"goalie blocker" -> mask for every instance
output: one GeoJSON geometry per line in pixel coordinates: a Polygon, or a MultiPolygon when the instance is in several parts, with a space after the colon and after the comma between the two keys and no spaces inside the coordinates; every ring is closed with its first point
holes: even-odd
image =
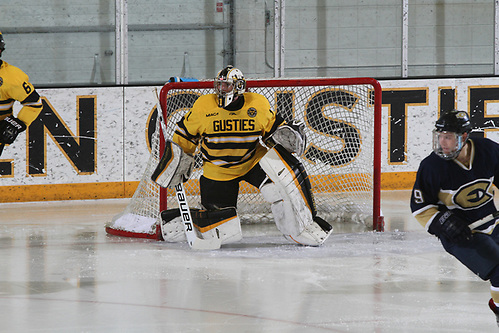
{"type": "Polygon", "coordinates": [[[260,161],[260,165],[272,182],[266,182],[259,188],[265,200],[270,201],[274,220],[278,229],[289,239],[299,244],[311,246],[319,246],[328,238],[332,231],[332,227],[328,222],[317,216],[317,213],[309,179],[307,174],[302,164],[293,155],[280,145],[276,145],[266,153],[260,161]]]}
{"type": "Polygon", "coordinates": [[[178,144],[170,140],[166,140],[163,155],[151,177],[152,181],[165,188],[174,188],[176,185],[187,181],[191,175],[194,162],[194,158],[190,155],[186,154],[178,144]]]}

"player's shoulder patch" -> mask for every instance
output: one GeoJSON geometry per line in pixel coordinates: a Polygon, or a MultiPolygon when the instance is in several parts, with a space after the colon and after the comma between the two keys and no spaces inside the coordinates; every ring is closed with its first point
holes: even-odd
{"type": "Polygon", "coordinates": [[[256,109],[254,107],[250,107],[249,109],[248,107],[247,113],[248,117],[252,118],[256,117],[257,113],[258,113],[256,109]]]}

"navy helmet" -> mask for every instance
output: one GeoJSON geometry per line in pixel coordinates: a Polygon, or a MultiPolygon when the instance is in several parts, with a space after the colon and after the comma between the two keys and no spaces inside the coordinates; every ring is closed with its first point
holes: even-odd
{"type": "Polygon", "coordinates": [[[465,111],[454,110],[443,113],[435,124],[435,128],[433,132],[433,151],[440,157],[447,160],[455,159],[459,154],[465,145],[469,137],[469,133],[471,132],[471,123],[468,115],[465,111]],[[444,140],[451,141],[450,147],[448,143],[443,144],[444,140]]]}

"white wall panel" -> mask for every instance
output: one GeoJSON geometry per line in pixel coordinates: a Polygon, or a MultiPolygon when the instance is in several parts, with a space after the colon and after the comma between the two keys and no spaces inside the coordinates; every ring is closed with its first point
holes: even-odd
{"type": "MultiPolygon", "coordinates": [[[[26,148],[26,132],[22,132],[14,144],[5,148],[1,158],[8,160],[13,159],[14,177],[1,177],[1,185],[21,185],[79,183],[118,182],[123,181],[123,88],[70,88],[68,89],[39,89],[39,92],[61,120],[61,126],[66,126],[77,141],[84,133],[78,133],[78,117],[77,101],[78,97],[89,97],[95,99],[96,145],[95,171],[90,173],[81,173],[75,167],[70,156],[68,157],[56,142],[52,133],[46,132],[44,136],[46,140],[45,152],[46,164],[42,173],[34,176],[29,174],[27,170],[28,166],[27,156],[30,152],[26,148]]],[[[47,107],[41,112],[48,112],[47,107]]],[[[19,107],[16,103],[16,113],[19,107]]]]}
{"type": "MultiPolygon", "coordinates": [[[[156,101],[154,95],[154,87],[129,87],[125,89],[124,114],[124,127],[123,129],[125,145],[124,156],[124,167],[125,165],[124,178],[125,181],[136,181],[140,179],[143,173],[149,158],[149,149],[147,143],[147,131],[148,121],[156,105],[156,101]]],[[[159,91],[162,87],[156,87],[159,91]]]]}

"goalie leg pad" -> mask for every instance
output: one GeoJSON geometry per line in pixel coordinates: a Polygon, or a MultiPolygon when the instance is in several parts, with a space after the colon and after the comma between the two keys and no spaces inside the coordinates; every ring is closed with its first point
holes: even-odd
{"type": "Polygon", "coordinates": [[[273,183],[266,183],[260,189],[260,191],[265,200],[271,203],[271,208],[275,223],[279,231],[280,231],[285,235],[291,234],[296,235],[300,234],[304,228],[304,223],[299,223],[304,219],[312,219],[311,214],[306,214],[310,212],[304,211],[305,216],[296,217],[290,200],[285,200],[279,191],[278,187],[273,183]]]}
{"type": "Polygon", "coordinates": [[[299,220],[304,217],[295,215],[290,201],[282,199],[277,187],[274,183],[268,183],[259,188],[265,200],[271,202],[271,208],[276,225],[279,231],[282,232],[287,239],[302,245],[311,246],[320,246],[330,235],[332,230],[332,226],[320,217],[312,217],[311,214],[306,217],[307,221],[299,220]]]}
{"type": "Polygon", "coordinates": [[[196,227],[200,232],[203,239],[216,238],[220,239],[222,245],[239,241],[242,239],[242,234],[240,220],[234,207],[229,207],[216,210],[200,210],[193,212],[193,220],[196,227]]]}
{"type": "Polygon", "coordinates": [[[285,236],[286,238],[295,242],[302,245],[313,246],[318,246],[323,244],[326,239],[330,236],[332,230],[332,226],[330,224],[318,217],[314,217],[314,222],[306,227],[299,235],[295,236],[285,236]],[[318,223],[317,219],[323,220],[326,224],[318,223]]]}
{"type": "MultiPolygon", "coordinates": [[[[200,237],[204,239],[213,238],[220,238],[223,244],[233,243],[242,239],[242,233],[239,218],[234,207],[217,210],[210,211],[195,209],[191,209],[191,213],[194,226],[200,237]]],[[[181,242],[186,241],[186,238],[183,223],[178,209],[169,209],[160,213],[160,226],[163,239],[167,242],[181,242]]]]}
{"type": "Polygon", "coordinates": [[[270,150],[260,161],[261,166],[273,183],[266,183],[261,186],[260,190],[264,198],[272,204],[271,208],[277,228],[289,239],[304,245],[317,246],[322,244],[331,233],[332,227],[324,220],[316,216],[315,204],[313,198],[309,181],[305,171],[300,162],[284,149],[278,145],[270,150]]]}

